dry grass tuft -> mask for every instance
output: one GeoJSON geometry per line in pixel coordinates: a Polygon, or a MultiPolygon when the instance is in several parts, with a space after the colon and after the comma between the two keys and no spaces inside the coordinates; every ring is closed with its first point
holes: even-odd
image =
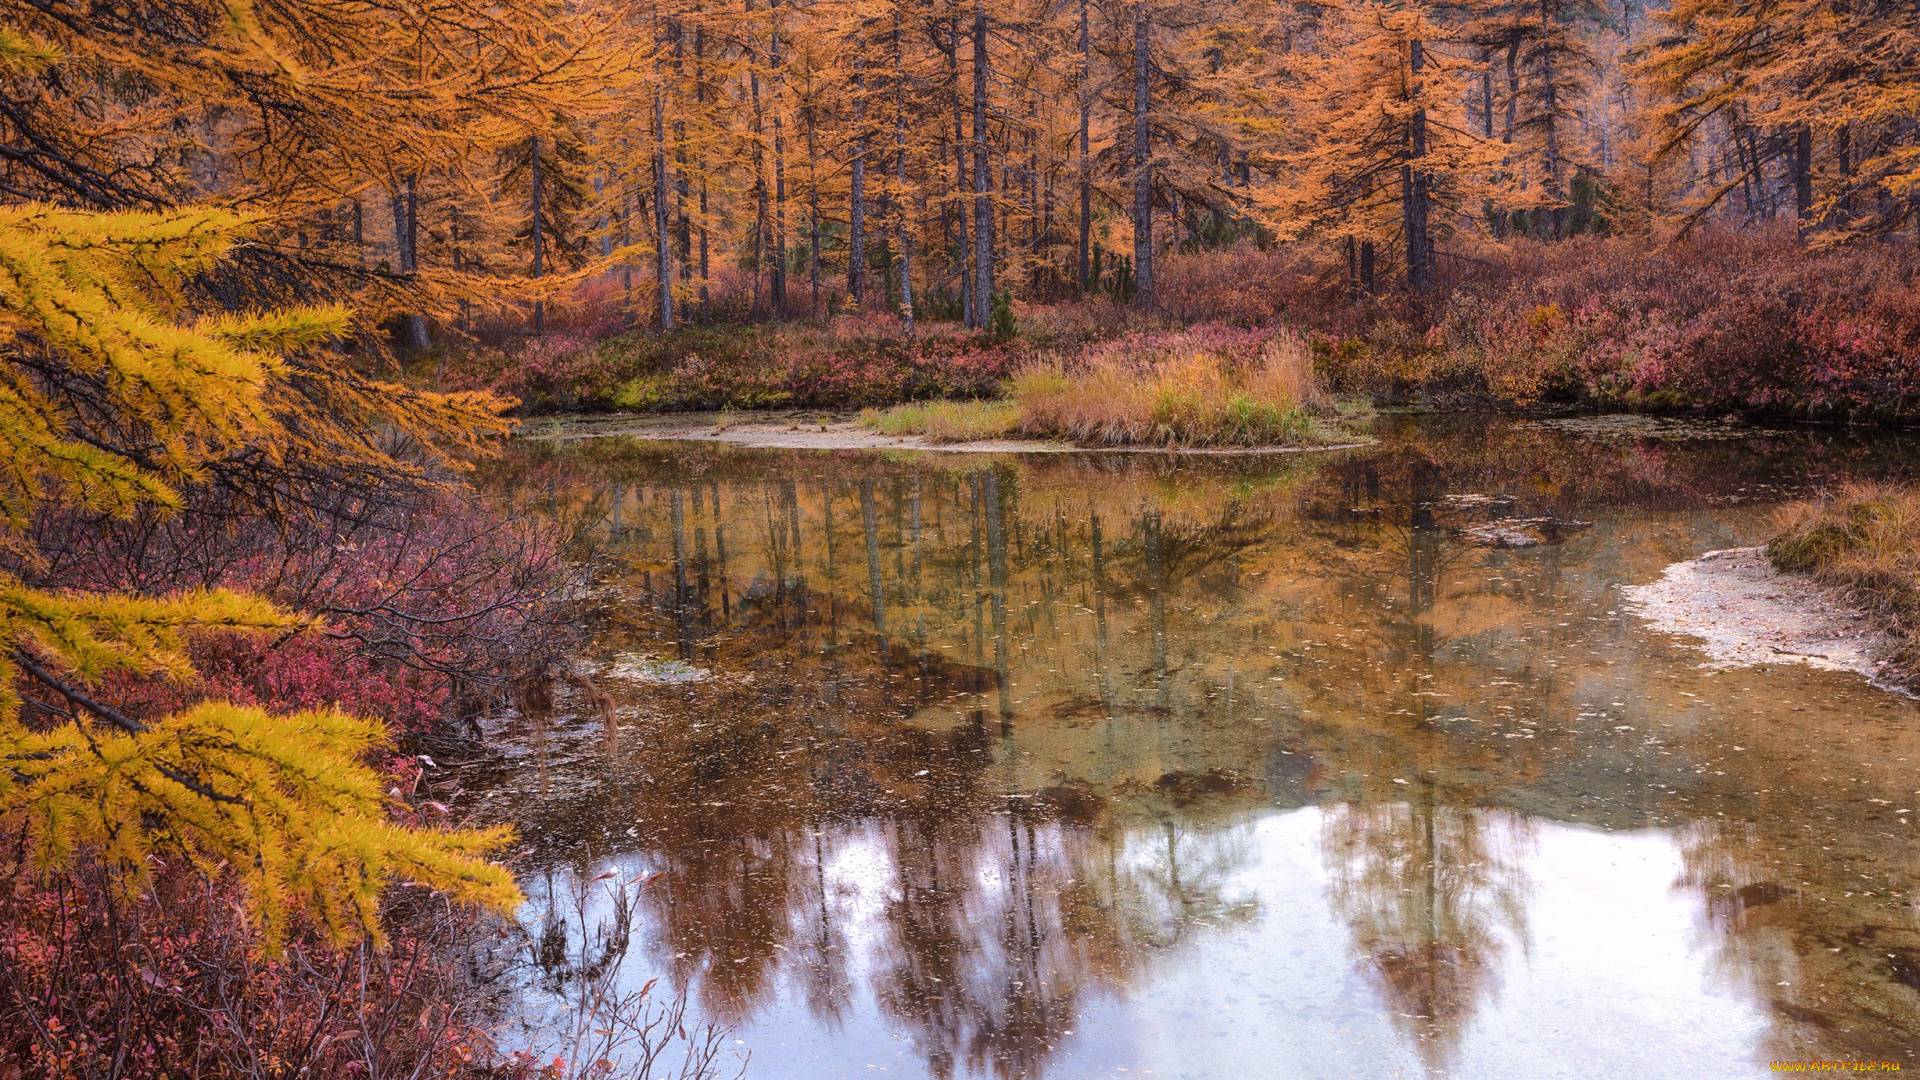
{"type": "Polygon", "coordinates": [[[1892,662],[1899,679],[1911,685],[1920,678],[1920,488],[1880,484],[1855,484],[1824,498],[1783,507],[1776,520],[1780,531],[1767,545],[1767,555],[1779,569],[1811,574],[1817,581],[1837,587],[1876,616],[1901,645],[1892,662]]]}
{"type": "Polygon", "coordinates": [[[863,425],[887,436],[919,435],[932,442],[945,443],[982,441],[1007,437],[1014,432],[1019,416],[1018,406],[1010,401],[958,401],[940,400],[896,405],[883,410],[870,408],[863,411],[860,418],[863,425]]]}
{"type": "Polygon", "coordinates": [[[1123,352],[1108,353],[1071,365],[1054,360],[1034,361],[1015,372],[1011,391],[1019,406],[1018,432],[1033,436],[1065,439],[1091,445],[1163,445],[1218,446],[1298,445],[1322,440],[1317,417],[1330,411],[1330,403],[1316,378],[1306,342],[1293,334],[1269,337],[1254,356],[1238,357],[1203,347],[1175,348],[1154,359],[1131,358],[1123,352]]]}

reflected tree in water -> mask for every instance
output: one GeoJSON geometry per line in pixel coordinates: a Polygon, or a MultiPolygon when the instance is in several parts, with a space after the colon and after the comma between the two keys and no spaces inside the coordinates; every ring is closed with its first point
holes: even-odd
{"type": "Polygon", "coordinates": [[[1527,942],[1525,852],[1530,837],[1524,819],[1498,812],[1444,804],[1430,782],[1421,780],[1403,803],[1348,803],[1329,809],[1322,840],[1333,910],[1348,926],[1361,967],[1429,1072],[1441,1075],[1477,1011],[1497,992],[1500,965],[1508,950],[1527,942]]]}

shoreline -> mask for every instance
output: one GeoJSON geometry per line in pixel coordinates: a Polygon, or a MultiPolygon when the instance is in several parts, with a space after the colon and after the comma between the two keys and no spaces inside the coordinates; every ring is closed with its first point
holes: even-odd
{"type": "Polygon", "coordinates": [[[1048,454],[1099,453],[1172,454],[1203,456],[1263,456],[1340,451],[1375,445],[1372,439],[1304,446],[1201,447],[1181,446],[1093,446],[1039,439],[996,439],[961,442],[937,442],[921,436],[889,436],[873,430],[843,414],[794,413],[726,422],[718,412],[652,416],[637,414],[600,420],[578,417],[551,418],[549,431],[529,431],[526,421],[514,436],[532,441],[572,441],[597,438],[633,437],[670,441],[722,443],[756,449],[869,450],[919,451],[943,453],[1015,453],[1048,454]]]}
{"type": "Polygon", "coordinates": [[[1794,663],[1818,669],[1858,674],[1882,689],[1909,695],[1888,664],[1893,642],[1869,614],[1835,588],[1774,567],[1761,547],[1710,550],[1694,559],[1669,565],[1657,581],[1621,587],[1626,605],[1654,631],[1680,639],[1678,643],[1706,654],[1702,667],[1725,668],[1794,663]]]}

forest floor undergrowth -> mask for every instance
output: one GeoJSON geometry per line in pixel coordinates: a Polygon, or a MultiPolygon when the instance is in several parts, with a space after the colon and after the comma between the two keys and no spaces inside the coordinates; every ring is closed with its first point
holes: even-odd
{"type": "Polygon", "coordinates": [[[1920,300],[1909,246],[1902,242],[1835,250],[1804,248],[1788,230],[1707,231],[1680,242],[1587,238],[1551,245],[1519,242],[1481,252],[1418,297],[1396,289],[1357,294],[1337,267],[1282,248],[1206,252],[1170,259],[1153,305],[1121,304],[1107,298],[1013,301],[1006,324],[989,331],[882,311],[808,319],[697,322],[661,333],[604,294],[555,311],[547,333],[529,337],[511,320],[494,336],[414,358],[413,376],[449,390],[485,389],[517,400],[519,415],[774,409],[882,410],[921,403],[999,401],[1001,409],[928,407],[883,418],[882,430],[960,440],[1014,433],[1100,443],[1298,443],[1332,395],[1431,409],[1580,410],[1900,423],[1914,419],[1920,390],[1911,359],[1920,347],[1920,300]]]}

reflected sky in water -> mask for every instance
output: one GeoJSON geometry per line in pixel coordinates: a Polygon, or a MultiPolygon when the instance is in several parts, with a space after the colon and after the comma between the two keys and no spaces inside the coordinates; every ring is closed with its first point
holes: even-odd
{"type": "Polygon", "coordinates": [[[604,557],[585,669],[614,701],[615,729],[576,691],[549,720],[503,722],[507,761],[468,778],[483,816],[520,824],[533,959],[526,1016],[554,1017],[583,986],[663,984],[686,989],[699,1015],[731,1025],[757,1076],[1085,1077],[1757,1075],[1771,1058],[1884,1059],[1911,1065],[1920,1034],[1920,914],[1913,905],[1920,707],[1847,676],[1790,666],[1715,672],[1688,646],[1642,628],[1618,592],[1702,551],[1759,541],[1777,502],[1849,478],[1905,475],[1915,447],[1891,438],[1454,418],[1386,418],[1368,450],[1274,459],[1109,455],[1010,457],[756,451],[611,439],[522,444],[487,480],[596,535],[604,557]]]}

